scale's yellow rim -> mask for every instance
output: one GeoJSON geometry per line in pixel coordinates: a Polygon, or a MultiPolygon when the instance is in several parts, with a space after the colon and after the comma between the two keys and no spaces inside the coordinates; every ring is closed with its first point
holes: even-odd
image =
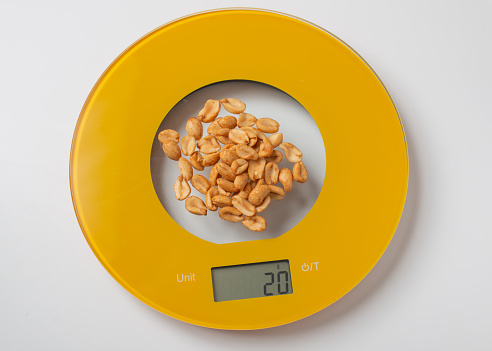
{"type": "Polygon", "coordinates": [[[369,65],[347,45],[327,31],[299,18],[271,11],[255,9],[221,9],[190,15],[169,23],[149,33],[124,51],[105,71],[92,90],[81,112],[73,138],[70,162],[70,185],[75,212],[85,237],[96,256],[112,276],[126,289],[145,303],[172,317],[201,326],[226,329],[258,329],[289,323],[319,311],[339,299],[363,279],[380,258],[396,230],[404,205],[408,181],[408,159],[405,135],[397,110],[387,90],[369,65]],[[198,238],[181,228],[162,207],[153,187],[150,170],[150,153],[155,134],[164,117],[179,100],[200,87],[226,80],[251,80],[271,85],[289,94],[302,104],[317,123],[324,141],[327,167],[323,188],[317,201],[307,216],[290,231],[275,239],[226,244],[214,244],[198,238]],[[210,276],[210,267],[276,260],[289,259],[294,290],[290,295],[215,303],[213,299],[210,276]],[[299,270],[303,263],[320,261],[320,271],[308,274],[299,270]],[[176,273],[196,275],[197,281],[188,285],[176,283],[176,273]]]}

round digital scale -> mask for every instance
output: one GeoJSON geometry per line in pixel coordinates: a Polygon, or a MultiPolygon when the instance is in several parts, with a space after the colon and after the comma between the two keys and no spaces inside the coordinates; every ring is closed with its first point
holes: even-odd
{"type": "Polygon", "coordinates": [[[382,255],[396,230],[404,206],[408,180],[408,161],[405,135],[396,109],[382,82],[364,60],[342,41],[323,29],[301,19],[275,12],[251,9],[225,9],[191,15],[166,24],[143,37],[121,54],[102,75],[89,95],[78,120],[71,151],[70,176],[73,203],[82,230],[92,250],[109,273],[127,290],[146,304],[174,318],[201,326],[223,329],[257,329],[277,326],[301,319],[319,311],[341,298],[365,277],[382,255]],[[275,238],[222,244],[206,241],[188,232],[173,220],[158,199],[151,177],[150,154],[156,132],[164,117],[181,99],[197,89],[217,82],[243,80],[264,83],[279,89],[296,99],[312,116],[322,136],[326,155],[326,170],[320,194],[309,213],[289,231],[275,238]],[[226,48],[229,54],[217,53],[218,48],[226,48]]]}

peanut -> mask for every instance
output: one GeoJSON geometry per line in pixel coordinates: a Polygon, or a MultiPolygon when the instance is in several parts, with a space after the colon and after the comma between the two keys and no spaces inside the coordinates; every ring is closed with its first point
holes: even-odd
{"type": "Polygon", "coordinates": [[[270,118],[261,118],[257,120],[256,125],[259,130],[265,133],[274,133],[278,132],[279,128],[279,123],[276,121],[270,118]]]}
{"type": "Polygon", "coordinates": [[[217,130],[216,134],[217,138],[219,136],[224,136],[228,137],[229,133],[232,129],[228,128],[221,128],[217,130]]]}
{"type": "Polygon", "coordinates": [[[217,136],[216,139],[221,143],[225,145],[233,144],[235,143],[231,140],[230,140],[228,136],[217,136]]]}
{"type": "Polygon", "coordinates": [[[215,196],[219,195],[217,188],[213,187],[212,187],[207,191],[205,202],[207,209],[212,211],[216,211],[218,207],[214,204],[213,203],[212,198],[215,196]]]}
{"type": "Polygon", "coordinates": [[[266,162],[264,158],[260,158],[257,160],[251,160],[249,161],[248,174],[251,180],[255,180],[260,179],[263,177],[264,167],[265,169],[266,162]]]}
{"type": "Polygon", "coordinates": [[[287,168],[282,168],[282,169],[279,174],[279,180],[281,184],[282,184],[286,193],[291,191],[293,184],[293,175],[291,170],[287,168]]]}
{"type": "Polygon", "coordinates": [[[220,195],[216,195],[212,197],[212,201],[215,206],[220,207],[232,206],[232,201],[228,196],[220,195]]]}
{"type": "Polygon", "coordinates": [[[245,217],[245,218],[242,222],[245,227],[253,231],[262,231],[266,229],[266,221],[263,217],[256,215],[255,215],[251,217],[245,217]]]}
{"type": "Polygon", "coordinates": [[[283,158],[283,156],[281,152],[277,150],[274,150],[271,156],[265,158],[267,162],[272,162],[277,163],[277,164],[281,162],[283,158]]]}
{"type": "Polygon", "coordinates": [[[280,187],[272,185],[269,186],[270,193],[270,197],[273,199],[278,200],[284,199],[282,198],[285,197],[285,191],[280,187]]]}
{"type": "Polygon", "coordinates": [[[274,148],[280,145],[283,141],[283,134],[281,133],[277,133],[270,135],[268,138],[271,143],[273,147],[274,148]]]}
{"type": "Polygon", "coordinates": [[[248,174],[247,173],[243,173],[235,177],[234,184],[239,191],[243,190],[249,180],[248,174]]]}
{"type": "Polygon", "coordinates": [[[199,198],[195,196],[190,196],[186,199],[185,203],[185,207],[189,212],[194,214],[197,215],[207,215],[207,209],[204,202],[199,198]]]}
{"type": "Polygon", "coordinates": [[[190,157],[190,162],[193,167],[197,170],[199,171],[203,171],[204,169],[204,167],[202,163],[203,161],[202,155],[197,151],[195,151],[190,157]]]}
{"type": "Polygon", "coordinates": [[[269,185],[273,185],[277,183],[278,182],[279,174],[279,168],[277,164],[273,162],[270,162],[266,164],[265,169],[265,176],[264,174],[265,183],[269,185]]]}
{"type": "Polygon", "coordinates": [[[289,162],[296,163],[301,161],[303,156],[301,151],[291,143],[282,143],[278,146],[285,151],[285,155],[286,157],[289,162]]]}
{"type": "Polygon", "coordinates": [[[223,148],[220,152],[220,160],[226,164],[230,166],[231,166],[233,162],[239,158],[239,157],[234,149],[229,148],[225,149],[223,148]]]}
{"type": "Polygon", "coordinates": [[[244,112],[244,111],[246,107],[245,103],[240,100],[233,98],[225,98],[220,101],[226,110],[231,113],[238,114],[244,112]]]}
{"type": "Polygon", "coordinates": [[[202,164],[204,167],[208,167],[213,165],[219,161],[220,156],[219,152],[215,152],[217,153],[207,154],[202,156],[202,164]]]}
{"type": "Polygon", "coordinates": [[[223,128],[219,125],[219,121],[223,118],[218,118],[212,122],[207,129],[207,133],[211,135],[217,135],[218,130],[222,129],[223,128]]]}
{"type": "Polygon", "coordinates": [[[185,158],[181,157],[178,162],[178,167],[180,172],[183,176],[186,181],[192,180],[191,179],[193,175],[193,171],[192,164],[185,158]]]}
{"type": "Polygon", "coordinates": [[[181,150],[180,150],[178,145],[174,140],[170,139],[164,139],[162,143],[162,148],[167,157],[168,157],[173,160],[178,161],[181,156],[181,150]]]}
{"type": "Polygon", "coordinates": [[[207,135],[209,136],[204,137],[197,141],[196,145],[202,154],[209,154],[213,153],[218,152],[221,148],[217,141],[215,137],[211,135],[207,135]]]}
{"type": "Polygon", "coordinates": [[[179,141],[179,135],[177,131],[171,129],[168,129],[161,131],[158,136],[158,139],[162,144],[164,140],[169,139],[170,139],[176,142],[177,144],[179,141]]]}
{"type": "Polygon", "coordinates": [[[232,222],[238,222],[242,220],[243,219],[243,215],[240,211],[235,208],[231,206],[227,206],[229,207],[224,207],[219,210],[219,217],[225,220],[232,222]]]}
{"type": "Polygon", "coordinates": [[[258,153],[251,147],[247,145],[241,144],[237,147],[236,151],[237,155],[241,158],[247,160],[257,160],[258,158],[258,153]]]}
{"type": "Polygon", "coordinates": [[[197,118],[193,117],[188,119],[186,126],[186,131],[188,135],[193,136],[198,141],[201,137],[202,139],[203,132],[203,128],[202,124],[197,118]]]}
{"type": "Polygon", "coordinates": [[[219,176],[219,174],[217,168],[217,164],[216,164],[212,166],[210,173],[209,180],[211,184],[211,186],[216,186],[217,184],[217,180],[219,176]]]}
{"type": "Polygon", "coordinates": [[[196,144],[196,140],[193,136],[187,135],[181,139],[181,144],[180,142],[181,148],[181,149],[184,155],[189,156],[195,151],[196,144]]]}
{"type": "Polygon", "coordinates": [[[212,122],[217,116],[219,114],[220,108],[220,101],[216,100],[209,99],[205,104],[204,108],[200,111],[198,115],[198,119],[203,122],[208,123],[212,122]]]}
{"type": "Polygon", "coordinates": [[[234,160],[231,165],[231,170],[237,175],[238,175],[244,172],[248,168],[249,162],[246,160],[241,158],[237,158],[239,159],[234,160]]]}
{"type": "Polygon", "coordinates": [[[188,197],[191,192],[191,189],[187,182],[184,178],[183,175],[179,175],[174,185],[175,196],[177,200],[181,201],[188,197]]]}
{"type": "Polygon", "coordinates": [[[256,208],[256,213],[260,213],[264,211],[268,206],[271,202],[271,198],[269,194],[268,196],[266,196],[262,203],[258,206],[256,208]]]}
{"type": "Polygon", "coordinates": [[[250,191],[251,193],[252,187],[250,183],[247,183],[243,190],[242,190],[238,193],[238,197],[239,196],[245,199],[249,199],[248,198],[250,191]]]}
{"type": "Polygon", "coordinates": [[[299,183],[303,183],[307,181],[308,177],[308,173],[306,168],[302,161],[296,163],[293,168],[293,177],[295,181],[299,183]]]}
{"type": "Polygon", "coordinates": [[[258,206],[262,203],[266,196],[268,196],[270,192],[270,186],[266,185],[261,185],[256,187],[255,187],[250,193],[248,197],[249,202],[254,206],[258,206]]]}
{"type": "Polygon", "coordinates": [[[250,127],[254,126],[257,120],[256,117],[248,113],[240,113],[237,120],[237,126],[241,128],[242,127],[250,127]]]}
{"type": "Polygon", "coordinates": [[[230,140],[237,144],[247,144],[249,143],[249,139],[248,134],[244,131],[240,129],[231,129],[228,136],[230,140]]]}
{"type": "Polygon", "coordinates": [[[239,191],[239,189],[235,186],[234,182],[221,178],[217,179],[217,181],[218,187],[220,187],[227,192],[233,193],[239,191]]]}
{"type": "Polygon", "coordinates": [[[232,197],[232,205],[242,213],[247,216],[254,216],[256,212],[256,208],[252,204],[248,202],[243,198],[237,195],[236,195],[232,197]]]}
{"type": "Polygon", "coordinates": [[[258,154],[261,157],[268,157],[272,155],[273,153],[273,148],[272,144],[268,138],[267,138],[260,144],[260,148],[258,154]]]}
{"type": "Polygon", "coordinates": [[[236,128],[237,124],[237,119],[233,116],[225,116],[218,122],[221,127],[224,128],[232,129],[236,128]]]}
{"type": "Polygon", "coordinates": [[[229,181],[234,181],[236,177],[236,175],[232,170],[230,166],[222,162],[217,162],[216,165],[218,173],[225,179],[229,181]]]}
{"type": "Polygon", "coordinates": [[[219,185],[217,186],[219,193],[219,194],[224,196],[229,197],[231,196],[231,192],[229,192],[225,190],[219,185]]]}
{"type": "Polygon", "coordinates": [[[201,175],[194,175],[191,179],[191,183],[194,188],[198,191],[203,194],[206,194],[209,189],[210,189],[211,185],[208,179],[201,175]]]}

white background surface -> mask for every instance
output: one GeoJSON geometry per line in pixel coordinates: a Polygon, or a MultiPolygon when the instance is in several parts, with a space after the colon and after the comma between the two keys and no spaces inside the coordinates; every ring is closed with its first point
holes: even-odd
{"type": "Polygon", "coordinates": [[[89,1],[78,2],[56,1],[3,1],[0,5],[0,350],[301,350],[490,350],[492,346],[492,291],[491,168],[492,145],[489,135],[491,128],[492,60],[492,3],[488,1],[193,1],[89,1]],[[396,236],[375,269],[347,296],[314,316],[289,325],[261,331],[238,332],[211,330],[179,322],[159,313],[132,297],[111,278],[90,251],[76,220],[70,198],[68,168],[71,139],[78,115],[94,83],[114,58],[135,40],[162,24],[189,13],[227,6],[246,6],[273,9],[304,18],[331,31],[358,51],[377,72],[396,101],[407,133],[411,170],[407,203],[396,236]]]}

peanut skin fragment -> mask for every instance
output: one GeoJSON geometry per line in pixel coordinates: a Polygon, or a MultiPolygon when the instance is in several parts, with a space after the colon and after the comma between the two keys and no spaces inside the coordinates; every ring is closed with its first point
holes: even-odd
{"type": "Polygon", "coordinates": [[[194,214],[197,215],[207,215],[207,209],[205,203],[199,198],[195,196],[190,196],[186,199],[185,203],[185,207],[189,212],[194,214]]]}
{"type": "Polygon", "coordinates": [[[249,217],[245,217],[245,218],[242,222],[245,227],[253,231],[262,231],[266,229],[267,223],[266,225],[266,221],[263,217],[256,215],[249,217]]]}

